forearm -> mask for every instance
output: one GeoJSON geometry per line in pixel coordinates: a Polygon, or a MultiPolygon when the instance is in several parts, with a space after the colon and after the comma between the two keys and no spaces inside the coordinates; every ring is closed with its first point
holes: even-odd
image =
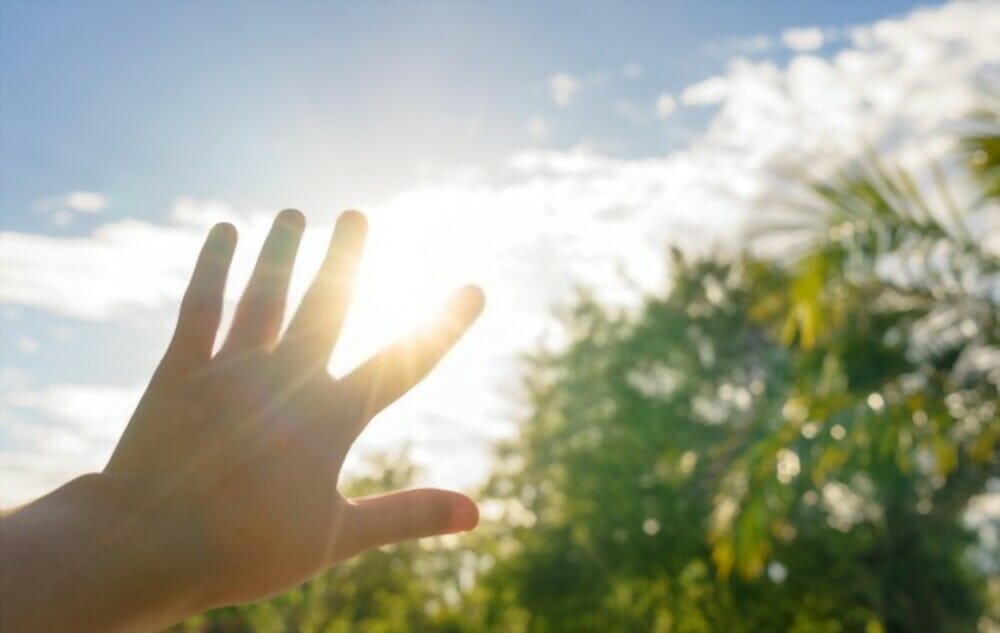
{"type": "Polygon", "coordinates": [[[87,475],[71,482],[32,503],[5,515],[0,522],[0,630],[16,633],[22,631],[147,631],[161,628],[200,610],[199,578],[184,578],[184,568],[198,551],[195,543],[170,542],[171,529],[150,513],[151,502],[133,497],[126,488],[106,475],[87,475]]]}

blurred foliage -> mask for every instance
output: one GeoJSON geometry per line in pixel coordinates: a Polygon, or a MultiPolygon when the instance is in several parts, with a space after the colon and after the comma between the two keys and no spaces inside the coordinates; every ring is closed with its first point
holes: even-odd
{"type": "MultiPolygon", "coordinates": [[[[503,631],[518,633],[637,631],[950,632],[1000,627],[997,526],[969,515],[970,504],[990,486],[999,495],[1000,262],[983,237],[1000,211],[1000,138],[996,108],[977,113],[953,160],[919,178],[870,156],[810,188],[804,202],[759,229],[785,245],[770,255],[695,259],[670,251],[670,290],[632,310],[612,310],[585,294],[561,315],[570,342],[560,349],[538,351],[525,361],[526,415],[517,438],[498,447],[497,467],[481,495],[488,520],[476,533],[455,540],[395,546],[357,558],[270,602],[214,612],[177,628],[186,631],[503,631]],[[973,202],[959,206],[955,189],[973,202]]],[[[356,492],[401,487],[413,476],[404,460],[392,460],[374,469],[381,477],[356,481],[356,492]]]]}

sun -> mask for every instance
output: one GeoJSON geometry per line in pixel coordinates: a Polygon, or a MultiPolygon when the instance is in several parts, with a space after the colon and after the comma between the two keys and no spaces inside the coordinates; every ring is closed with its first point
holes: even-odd
{"type": "Polygon", "coordinates": [[[473,280],[462,276],[462,268],[456,243],[461,237],[442,230],[439,222],[434,222],[433,213],[418,208],[405,212],[369,214],[369,231],[363,258],[356,277],[349,313],[329,368],[335,376],[344,374],[366,357],[431,320],[437,315],[449,295],[458,287],[473,280]]]}

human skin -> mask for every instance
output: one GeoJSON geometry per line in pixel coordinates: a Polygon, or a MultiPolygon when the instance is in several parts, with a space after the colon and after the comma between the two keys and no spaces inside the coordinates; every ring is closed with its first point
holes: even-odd
{"type": "Polygon", "coordinates": [[[296,585],[328,567],[365,550],[398,541],[474,529],[479,515],[473,500],[456,492],[430,489],[406,490],[366,499],[346,499],[336,485],[347,450],[371,418],[419,382],[471,324],[484,306],[480,289],[466,286],[455,293],[435,323],[387,348],[341,379],[333,379],[325,369],[343,321],[366,231],[366,221],[359,212],[346,212],[338,219],[325,261],[283,335],[279,336],[292,266],[305,223],[300,212],[288,209],[277,216],[234,315],[232,327],[215,353],[225,281],[236,243],[236,230],[229,224],[216,225],[207,237],[182,303],[176,329],[165,354],[104,471],[82,476],[44,497],[3,516],[0,531],[0,631],[142,631],[159,629],[206,609],[260,599],[296,585]]]}

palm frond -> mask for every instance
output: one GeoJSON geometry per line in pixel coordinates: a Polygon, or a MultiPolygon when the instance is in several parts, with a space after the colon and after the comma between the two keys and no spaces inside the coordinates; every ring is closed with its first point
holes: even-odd
{"type": "Polygon", "coordinates": [[[984,97],[984,105],[971,114],[968,118],[966,128],[959,139],[958,153],[963,163],[980,187],[983,200],[1000,200],[1000,87],[984,97]]]}

